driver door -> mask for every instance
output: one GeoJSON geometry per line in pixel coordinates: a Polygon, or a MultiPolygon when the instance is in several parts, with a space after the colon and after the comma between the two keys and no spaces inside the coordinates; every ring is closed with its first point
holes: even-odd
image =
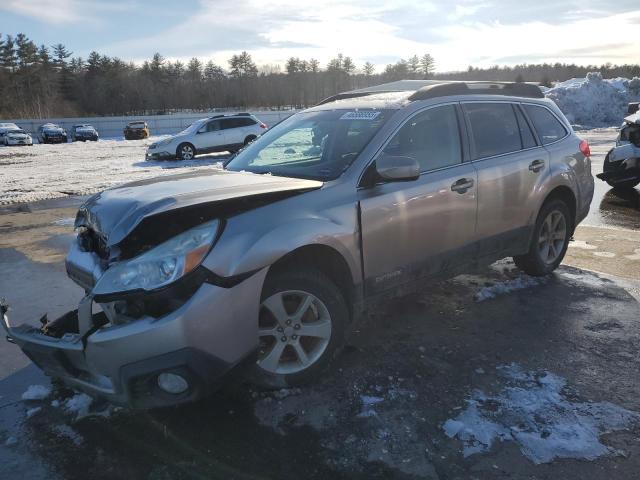
{"type": "Polygon", "coordinates": [[[401,127],[386,145],[380,155],[413,157],[420,165],[421,174],[418,180],[386,183],[379,180],[373,185],[359,189],[365,294],[369,296],[394,290],[435,274],[454,270],[473,260],[477,205],[477,174],[472,164],[463,161],[460,128],[461,117],[455,104],[429,108],[416,114],[401,127]]]}
{"type": "Polygon", "coordinates": [[[224,130],[221,129],[221,124],[219,119],[211,120],[200,128],[194,137],[194,145],[199,153],[205,153],[219,150],[227,144],[224,130]]]}

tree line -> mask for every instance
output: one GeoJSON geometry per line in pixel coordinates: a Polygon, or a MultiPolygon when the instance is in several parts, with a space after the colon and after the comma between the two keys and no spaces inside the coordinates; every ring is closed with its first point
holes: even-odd
{"type": "Polygon", "coordinates": [[[588,71],[599,70],[606,76],[640,76],[640,65],[625,65],[581,66],[562,64],[520,65],[514,67],[470,68],[464,72],[435,73],[435,59],[429,54],[413,55],[388,65],[379,73],[373,64],[356,65],[351,57],[339,54],[324,66],[316,59],[289,58],[284,65],[258,65],[247,51],[233,55],[224,66],[194,57],[186,63],[168,60],[158,53],[140,65],[93,51],[85,58],[75,56],[64,44],[38,45],[22,33],[13,36],[0,34],[0,118],[32,118],[155,114],[182,111],[210,111],[216,109],[249,108],[283,109],[306,107],[339,92],[402,79],[422,79],[497,80],[550,82],[585,75],[588,71]]]}

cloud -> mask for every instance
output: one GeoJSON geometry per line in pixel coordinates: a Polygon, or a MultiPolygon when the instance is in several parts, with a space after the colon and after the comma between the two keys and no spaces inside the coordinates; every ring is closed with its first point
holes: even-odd
{"type": "Polygon", "coordinates": [[[86,0],[56,0],[54,9],[50,0],[1,0],[3,7],[50,22],[76,22],[98,17],[110,25],[84,43],[87,49],[139,62],[158,51],[170,59],[186,60],[194,56],[226,66],[231,55],[246,49],[258,64],[283,64],[289,56],[318,59],[323,64],[340,52],[353,58],[360,65],[369,60],[380,69],[386,64],[428,52],[435,56],[438,71],[465,69],[467,65],[486,66],[498,63],[557,62],[603,63],[612,59],[617,62],[636,61],[639,41],[619,42],[621,32],[637,30],[640,13],[636,0],[617,0],[606,4],[599,0],[564,0],[524,3],[520,0],[457,0],[453,3],[442,0],[329,0],[309,2],[293,0],[205,0],[180,8],[173,3],[147,11],[142,7],[127,13],[127,19],[135,18],[140,27],[136,29],[122,27],[122,9],[132,8],[132,2],[97,3],[86,0]],[[157,16],[165,14],[171,16],[171,22],[158,23],[157,16]]]}
{"type": "Polygon", "coordinates": [[[73,0],[3,0],[0,4],[0,10],[4,10],[8,12],[31,18],[40,22],[57,25],[64,24],[73,24],[85,22],[92,22],[98,20],[100,14],[107,12],[115,13],[127,10],[131,7],[131,3],[126,4],[99,2],[101,1],[73,0]]]}

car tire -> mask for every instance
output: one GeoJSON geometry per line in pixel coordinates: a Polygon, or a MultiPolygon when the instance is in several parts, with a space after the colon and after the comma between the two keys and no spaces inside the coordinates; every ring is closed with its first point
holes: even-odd
{"type": "Polygon", "coordinates": [[[257,360],[248,371],[249,380],[257,386],[268,389],[277,389],[301,385],[312,381],[328,368],[342,348],[349,317],[349,311],[344,297],[334,282],[321,272],[315,270],[287,270],[270,274],[267,278],[261,297],[259,324],[259,335],[260,343],[257,360]],[[281,305],[283,314],[279,320],[271,311],[278,310],[277,305],[281,305]]]}
{"type": "Polygon", "coordinates": [[[254,135],[249,135],[245,138],[244,142],[244,146],[248,145],[250,143],[256,139],[258,137],[254,135]]]}
{"type": "Polygon", "coordinates": [[[196,149],[192,144],[188,143],[181,143],[176,150],[176,159],[181,160],[191,160],[195,158],[196,153],[196,149]]]}
{"type": "Polygon", "coordinates": [[[544,276],[556,269],[565,256],[572,230],[572,217],[566,203],[559,199],[552,199],[545,202],[538,215],[532,236],[529,250],[527,254],[513,257],[516,266],[527,274],[533,276],[544,276]]]}

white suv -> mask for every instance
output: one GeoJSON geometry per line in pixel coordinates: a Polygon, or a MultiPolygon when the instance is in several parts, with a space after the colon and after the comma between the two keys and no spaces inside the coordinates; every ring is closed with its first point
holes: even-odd
{"type": "Polygon", "coordinates": [[[185,130],[175,135],[149,145],[146,155],[146,160],[178,159],[185,160],[193,159],[198,154],[226,151],[235,152],[258,137],[268,129],[268,126],[249,113],[241,113],[230,115],[219,115],[196,121],[185,130]]]}

